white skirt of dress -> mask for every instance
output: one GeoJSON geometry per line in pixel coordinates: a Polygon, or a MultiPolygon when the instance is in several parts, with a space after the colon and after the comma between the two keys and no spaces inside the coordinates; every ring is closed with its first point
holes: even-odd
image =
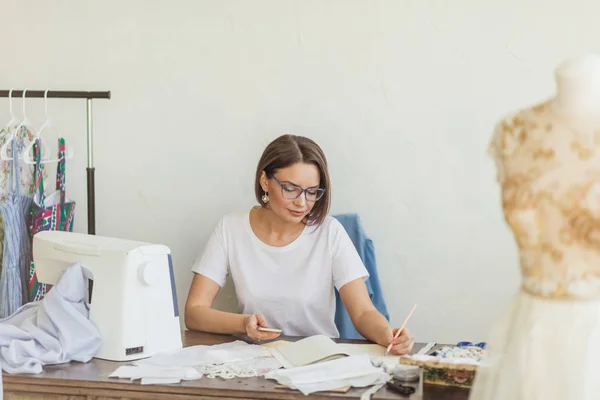
{"type": "Polygon", "coordinates": [[[553,300],[536,297],[522,291],[514,297],[505,313],[494,326],[489,336],[487,355],[477,373],[470,395],[470,400],[583,400],[600,399],[600,301],[553,300]]]}

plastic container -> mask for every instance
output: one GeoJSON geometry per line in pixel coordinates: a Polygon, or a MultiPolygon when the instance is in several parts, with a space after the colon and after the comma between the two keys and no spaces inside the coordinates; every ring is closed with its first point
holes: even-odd
{"type": "Polygon", "coordinates": [[[399,364],[394,366],[393,376],[397,380],[401,382],[416,382],[420,380],[421,368],[417,366],[411,365],[399,364]]]}

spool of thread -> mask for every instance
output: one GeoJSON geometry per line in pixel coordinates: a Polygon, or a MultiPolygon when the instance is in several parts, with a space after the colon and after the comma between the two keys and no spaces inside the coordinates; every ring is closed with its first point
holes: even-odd
{"type": "Polygon", "coordinates": [[[394,368],[393,375],[396,380],[403,382],[414,382],[419,381],[420,377],[420,367],[412,365],[398,364],[394,368]]]}

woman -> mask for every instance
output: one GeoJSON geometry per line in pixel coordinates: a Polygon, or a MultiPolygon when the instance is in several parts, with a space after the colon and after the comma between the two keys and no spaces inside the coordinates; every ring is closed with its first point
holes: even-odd
{"type": "Polygon", "coordinates": [[[185,322],[188,329],[227,334],[245,334],[255,340],[275,339],[280,333],[260,331],[259,327],[281,329],[285,335],[298,336],[323,335],[337,338],[339,334],[334,322],[335,308],[334,286],[338,289],[342,300],[356,329],[366,338],[383,346],[393,343],[391,354],[408,354],[413,348],[413,337],[406,328],[396,339],[392,339],[396,332],[382,314],[372,304],[365,285],[368,273],[344,228],[336,219],[327,215],[330,202],[330,182],[325,155],[314,141],[301,136],[283,135],[267,146],[258,164],[255,182],[255,195],[261,206],[244,212],[227,215],[221,219],[211,236],[202,255],[192,268],[194,275],[185,308],[185,322]],[[223,312],[211,308],[218,291],[225,284],[227,273],[232,275],[241,314],[223,312]]]}

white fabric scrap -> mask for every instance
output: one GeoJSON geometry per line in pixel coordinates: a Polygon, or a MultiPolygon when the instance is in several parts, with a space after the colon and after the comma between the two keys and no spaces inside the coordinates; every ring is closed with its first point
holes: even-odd
{"type": "Polygon", "coordinates": [[[0,320],[0,362],[2,370],[8,373],[25,373],[34,374],[41,373],[44,365],[66,363],[72,361],[87,362],[96,354],[102,343],[101,333],[89,319],[89,310],[86,303],[87,285],[87,277],[84,270],[79,263],[75,263],[65,271],[55,286],[39,301],[25,304],[8,317],[0,320]]]}
{"type": "Polygon", "coordinates": [[[372,364],[368,355],[357,355],[309,365],[305,366],[286,369],[280,369],[272,371],[266,374],[264,378],[276,380],[278,383],[293,389],[297,389],[306,395],[316,392],[329,390],[347,386],[358,387],[364,387],[384,383],[390,379],[390,375],[384,372],[382,368],[374,367],[372,364]]]}
{"type": "Polygon", "coordinates": [[[245,361],[261,357],[265,357],[270,355],[269,349],[237,340],[237,341],[215,345],[201,345],[186,347],[182,349],[166,352],[159,353],[146,359],[139,360],[132,362],[136,365],[152,365],[162,367],[196,367],[204,365],[221,364],[235,362],[245,361]]]}
{"type": "Polygon", "coordinates": [[[262,376],[271,371],[282,367],[281,363],[273,357],[263,357],[255,359],[230,363],[226,363],[219,365],[204,365],[200,367],[200,371],[208,378],[217,378],[217,377],[225,379],[244,378],[255,377],[262,376]]]}
{"type": "MultiPolygon", "coordinates": [[[[215,345],[201,345],[186,347],[182,349],[160,353],[145,359],[133,361],[131,365],[122,366],[116,369],[109,377],[128,378],[132,380],[141,379],[141,384],[155,384],[178,383],[182,380],[193,380],[202,378],[204,370],[208,377],[220,376],[227,378],[250,376],[258,376],[260,371],[251,371],[253,366],[265,365],[265,363],[254,363],[254,361],[271,358],[269,349],[237,340],[233,342],[215,345]],[[211,368],[211,366],[221,366],[218,368],[211,368]]],[[[274,366],[272,362],[267,365],[269,369],[282,367],[278,364],[274,366]]]]}
{"type": "Polygon", "coordinates": [[[128,378],[133,381],[134,380],[141,379],[141,384],[164,384],[179,383],[183,380],[194,380],[199,379],[203,376],[198,369],[191,367],[158,367],[150,365],[137,366],[125,365],[116,369],[109,377],[122,378],[128,378]]]}

